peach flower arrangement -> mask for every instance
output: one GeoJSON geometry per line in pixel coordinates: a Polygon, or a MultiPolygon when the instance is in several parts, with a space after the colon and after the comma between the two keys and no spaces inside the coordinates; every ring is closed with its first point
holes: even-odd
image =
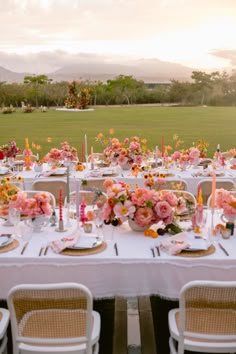
{"type": "Polygon", "coordinates": [[[23,191],[19,191],[13,198],[12,196],[9,206],[20,210],[23,215],[28,216],[31,218],[34,218],[40,215],[44,214],[50,216],[52,213],[52,207],[50,203],[50,197],[48,193],[46,192],[39,192],[35,194],[33,198],[27,198],[27,194],[23,191]]]}
{"type": "Polygon", "coordinates": [[[216,189],[216,206],[219,208],[223,209],[224,213],[224,214],[234,216],[236,216],[236,199],[235,195],[231,194],[232,192],[229,191],[222,188],[220,189],[216,189]]]}
{"type": "Polygon", "coordinates": [[[108,199],[103,208],[103,215],[105,223],[109,224],[110,223],[115,226],[129,219],[134,220],[139,226],[143,227],[151,225],[161,221],[167,225],[173,222],[175,213],[180,213],[187,209],[183,198],[177,198],[173,192],[169,191],[158,191],[142,188],[138,188],[133,191],[130,190],[128,185],[122,182],[115,182],[111,180],[106,180],[104,183],[108,199]]]}

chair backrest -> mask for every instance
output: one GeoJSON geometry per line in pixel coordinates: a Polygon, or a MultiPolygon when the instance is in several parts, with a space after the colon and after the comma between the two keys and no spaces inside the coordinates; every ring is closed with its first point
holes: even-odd
{"type": "MultiPolygon", "coordinates": [[[[18,160],[24,160],[24,158],[23,154],[19,154],[17,155],[16,155],[15,159],[18,160]]],[[[31,161],[35,162],[36,161],[38,160],[38,156],[36,155],[31,155],[31,161]]]]}
{"type": "Polygon", "coordinates": [[[62,347],[64,353],[68,352],[79,352],[82,344],[84,349],[83,353],[92,354],[92,348],[91,337],[93,324],[92,317],[92,295],[88,288],[81,284],[73,283],[61,283],[57,284],[24,284],[13,287],[9,292],[7,301],[10,314],[14,353],[19,353],[20,344],[30,345],[44,348],[43,352],[53,351],[53,347],[62,347]]]}
{"type": "Polygon", "coordinates": [[[191,281],[182,288],[180,293],[179,310],[179,316],[176,318],[178,325],[180,337],[179,342],[179,353],[183,348],[184,342],[184,338],[207,341],[209,340],[228,343],[230,347],[234,341],[234,348],[236,348],[236,281],[229,282],[219,281],[191,281]]]}
{"type": "MultiPolygon", "coordinates": [[[[201,189],[203,202],[203,205],[207,206],[207,202],[210,195],[211,195],[212,189],[212,180],[210,179],[203,179],[198,183],[197,188],[197,190],[201,189]]],[[[216,177],[216,188],[218,189],[223,188],[227,190],[231,190],[234,189],[235,184],[233,180],[227,179],[221,179],[223,178],[217,179],[216,177]]]]}
{"type": "MultiPolygon", "coordinates": [[[[104,203],[107,201],[107,197],[105,193],[92,191],[86,191],[80,190],[79,193],[79,198],[80,204],[83,199],[85,201],[86,205],[95,205],[98,200],[104,203]]],[[[76,204],[76,192],[74,191],[70,193],[70,201],[71,205],[74,204],[76,204]]],[[[67,195],[64,200],[65,207],[67,204],[67,195]]]]}
{"type": "Polygon", "coordinates": [[[67,193],[67,183],[65,180],[61,179],[52,178],[49,178],[45,179],[41,179],[35,180],[32,184],[32,190],[42,191],[47,191],[53,194],[55,198],[57,206],[59,204],[60,194],[60,188],[62,188],[62,197],[64,201],[64,199],[67,193]]]}
{"type": "Polygon", "coordinates": [[[35,194],[39,192],[46,192],[50,197],[51,198],[50,202],[51,206],[52,204],[53,210],[56,208],[56,201],[54,195],[50,192],[46,191],[42,191],[28,190],[23,191],[27,194],[27,197],[32,198],[30,197],[34,197],[35,194]]]}
{"type": "Polygon", "coordinates": [[[165,189],[170,190],[177,190],[184,191],[188,190],[188,184],[185,180],[179,179],[172,179],[160,178],[162,179],[158,179],[157,182],[154,183],[153,189],[161,190],[165,189]],[[158,183],[158,181],[160,182],[162,183],[158,183]]]}
{"type": "Polygon", "coordinates": [[[95,179],[84,179],[81,184],[80,189],[81,190],[92,191],[96,191],[105,192],[106,190],[106,189],[103,184],[104,182],[107,178],[97,178],[95,179]]]}
{"type": "Polygon", "coordinates": [[[164,190],[164,189],[161,191],[168,191],[174,193],[178,198],[182,197],[185,201],[187,210],[189,211],[189,214],[191,214],[196,207],[197,203],[197,201],[195,197],[191,192],[178,190],[164,190]]]}

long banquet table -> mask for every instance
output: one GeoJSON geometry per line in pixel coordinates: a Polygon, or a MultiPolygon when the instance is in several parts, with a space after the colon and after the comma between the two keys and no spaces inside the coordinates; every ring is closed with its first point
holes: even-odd
{"type": "MultiPolygon", "coordinates": [[[[188,281],[196,279],[236,280],[236,237],[232,236],[229,240],[220,239],[221,243],[229,251],[229,256],[225,255],[216,243],[215,246],[216,250],[213,254],[203,257],[192,257],[170,256],[162,251],[160,256],[153,257],[151,247],[157,246],[164,235],[156,239],[144,237],[143,233],[131,231],[127,223],[117,227],[103,226],[103,232],[107,247],[103,252],[95,254],[82,256],[69,256],[54,253],[50,247],[46,255],[39,256],[40,249],[47,246],[51,241],[67,236],[83,232],[77,229],[76,220],[71,220],[71,226],[67,232],[60,233],[55,231],[55,227],[47,226],[43,233],[33,233],[25,252],[21,256],[21,251],[25,242],[22,238],[18,238],[19,246],[10,252],[0,253],[0,298],[6,298],[9,290],[13,286],[20,283],[34,283],[75,281],[83,283],[90,288],[95,298],[111,298],[117,296],[130,297],[134,296],[155,295],[170,299],[177,299],[181,288],[188,281]],[[115,254],[114,242],[117,243],[119,255],[115,254]],[[113,241],[110,237],[113,231],[113,241]]],[[[3,221],[0,221],[0,233],[18,233],[17,228],[3,226],[3,221]]]]}
{"type": "MultiPolygon", "coordinates": [[[[142,232],[135,232],[130,229],[127,223],[117,227],[103,225],[103,234],[107,247],[102,253],[80,256],[73,256],[57,254],[49,248],[46,255],[40,253],[41,248],[46,248],[51,241],[78,233],[82,234],[75,220],[70,220],[71,225],[66,232],[60,233],[55,231],[55,227],[48,225],[42,233],[33,233],[25,252],[21,254],[26,241],[23,236],[24,222],[15,227],[8,227],[3,225],[4,220],[0,220],[0,233],[15,233],[19,243],[18,247],[8,252],[0,252],[0,299],[6,299],[10,288],[17,284],[30,283],[80,282],[88,286],[94,297],[94,309],[100,312],[102,319],[102,324],[100,342],[100,354],[112,354],[112,340],[115,326],[114,315],[115,303],[114,298],[120,297],[131,297],[150,296],[157,353],[168,353],[168,329],[167,316],[169,309],[176,306],[181,287],[190,280],[221,280],[236,281],[236,232],[227,240],[219,239],[230,255],[224,254],[216,242],[214,253],[203,257],[191,257],[171,256],[161,251],[160,258],[156,252],[154,258],[150,249],[159,244],[160,240],[169,236],[160,236],[156,239],[144,236],[142,232]],[[114,242],[118,248],[118,255],[115,254],[114,242]]],[[[216,212],[214,223],[219,223],[219,216],[216,212]]],[[[209,214],[209,224],[211,219],[209,214]]]]}

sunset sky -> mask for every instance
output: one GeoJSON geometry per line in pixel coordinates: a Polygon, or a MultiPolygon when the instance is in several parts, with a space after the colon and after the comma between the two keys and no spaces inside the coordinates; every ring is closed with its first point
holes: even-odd
{"type": "Polygon", "coordinates": [[[1,0],[0,13],[1,17],[0,28],[0,66],[18,72],[26,71],[39,72],[50,72],[66,65],[76,64],[79,55],[88,60],[98,59],[109,62],[124,63],[130,59],[154,58],[204,70],[232,68],[236,68],[236,0],[1,0]]]}

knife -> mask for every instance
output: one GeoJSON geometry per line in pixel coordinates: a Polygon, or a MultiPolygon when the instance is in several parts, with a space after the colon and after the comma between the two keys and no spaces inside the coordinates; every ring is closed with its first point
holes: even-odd
{"type": "Polygon", "coordinates": [[[220,244],[222,243],[218,243],[219,246],[224,253],[228,256],[229,256],[229,254],[225,248],[220,244]]]}

